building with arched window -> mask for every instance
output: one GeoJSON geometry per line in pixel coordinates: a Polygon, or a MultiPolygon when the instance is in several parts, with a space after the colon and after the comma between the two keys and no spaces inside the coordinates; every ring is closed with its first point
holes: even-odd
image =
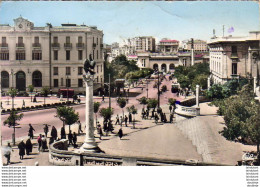
{"type": "Polygon", "coordinates": [[[34,85],[35,88],[48,87],[54,92],[61,88],[68,88],[73,89],[77,92],[83,93],[85,90],[83,82],[83,65],[84,59],[89,58],[90,54],[96,63],[94,89],[100,87],[104,80],[103,53],[103,31],[99,30],[95,27],[90,27],[85,25],[67,24],[63,24],[60,26],[52,26],[51,24],[41,27],[35,27],[33,23],[22,17],[18,17],[14,22],[14,26],[6,25],[0,25],[0,55],[1,77],[1,90],[6,91],[11,87],[16,88],[20,91],[26,91],[29,85],[34,85]]]}

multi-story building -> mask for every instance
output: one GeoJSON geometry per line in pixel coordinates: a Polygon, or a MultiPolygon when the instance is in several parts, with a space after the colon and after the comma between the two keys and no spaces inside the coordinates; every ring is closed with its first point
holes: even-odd
{"type": "Polygon", "coordinates": [[[248,37],[231,37],[233,36],[225,37],[214,38],[207,44],[209,45],[210,63],[210,69],[214,83],[223,83],[230,79],[234,78],[238,78],[241,76],[246,77],[250,76],[251,77],[255,77],[259,78],[260,74],[259,75],[260,69],[260,30],[255,32],[250,32],[248,37]]]}
{"type": "Polygon", "coordinates": [[[17,88],[20,91],[25,91],[29,85],[33,85],[38,91],[43,87],[49,87],[54,92],[61,88],[69,88],[73,89],[77,92],[83,93],[85,89],[82,77],[83,73],[83,64],[85,59],[92,55],[92,57],[96,62],[95,73],[95,88],[99,87],[104,82],[103,51],[103,32],[94,27],[89,27],[84,25],[68,24],[62,24],[62,26],[53,27],[50,23],[43,27],[34,27],[34,24],[26,19],[20,17],[14,20],[14,26],[6,25],[0,25],[0,40],[1,38],[0,51],[1,79],[1,87],[4,92],[11,87],[17,88]]]}
{"type": "Polygon", "coordinates": [[[164,39],[160,41],[158,45],[158,48],[159,52],[166,54],[176,54],[178,51],[179,45],[179,41],[175,40],[164,39]]]}
{"type": "Polygon", "coordinates": [[[128,40],[128,46],[132,48],[131,49],[135,52],[136,55],[136,52],[155,52],[155,46],[156,48],[155,42],[155,38],[151,36],[144,36],[140,37],[137,37],[129,39],[128,40]]]}
{"type": "MultiPolygon", "coordinates": [[[[207,42],[202,40],[194,40],[193,42],[193,46],[194,52],[207,52],[208,50],[207,42]]],[[[191,51],[192,47],[192,42],[190,39],[187,43],[187,50],[190,51],[191,51]]]]}

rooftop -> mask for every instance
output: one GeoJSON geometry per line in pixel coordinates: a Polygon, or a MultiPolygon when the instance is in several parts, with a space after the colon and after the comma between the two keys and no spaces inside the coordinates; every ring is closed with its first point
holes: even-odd
{"type": "Polygon", "coordinates": [[[179,43],[179,41],[177,40],[162,40],[159,42],[168,42],[171,43],[169,42],[179,43]]]}

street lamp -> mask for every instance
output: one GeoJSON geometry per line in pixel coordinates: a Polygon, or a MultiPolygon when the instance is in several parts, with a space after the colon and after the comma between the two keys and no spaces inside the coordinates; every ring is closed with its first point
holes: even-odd
{"type": "Polygon", "coordinates": [[[146,84],[147,88],[146,86],[147,96],[147,100],[148,98],[148,81],[146,77],[146,84]]]}
{"type": "Polygon", "coordinates": [[[158,108],[160,108],[160,82],[159,84],[160,78],[160,73],[161,73],[158,68],[156,71],[156,74],[158,74],[158,81],[157,79],[158,83],[157,81],[158,85],[157,84],[158,91],[158,108]]]}

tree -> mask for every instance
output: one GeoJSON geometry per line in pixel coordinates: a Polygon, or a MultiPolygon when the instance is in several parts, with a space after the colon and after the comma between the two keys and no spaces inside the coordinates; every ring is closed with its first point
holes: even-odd
{"type": "Polygon", "coordinates": [[[51,90],[47,87],[42,87],[41,92],[42,95],[44,95],[44,105],[45,103],[45,97],[47,97],[50,91],[51,90]]]}
{"type": "Polygon", "coordinates": [[[10,128],[13,128],[13,145],[15,145],[15,127],[16,129],[19,124],[16,122],[19,121],[23,118],[23,113],[19,114],[18,113],[17,111],[13,110],[12,109],[9,116],[4,122],[3,121],[4,125],[8,124],[10,128]]]}
{"type": "Polygon", "coordinates": [[[140,101],[138,102],[143,105],[143,109],[144,107],[144,106],[148,104],[148,99],[147,98],[143,96],[144,97],[142,97],[136,100],[140,101]]]}
{"type": "Polygon", "coordinates": [[[101,108],[99,112],[102,117],[103,117],[104,121],[108,121],[108,119],[110,119],[113,114],[113,109],[108,107],[109,108],[101,108]]]}
{"type": "Polygon", "coordinates": [[[14,99],[18,92],[18,90],[13,88],[11,88],[8,90],[8,94],[12,97],[12,109],[14,109],[14,99]]]}
{"type": "Polygon", "coordinates": [[[148,108],[154,108],[155,109],[158,104],[158,100],[153,98],[149,98],[148,101],[148,108]]]}
{"type": "Polygon", "coordinates": [[[33,85],[29,85],[28,88],[28,90],[31,94],[31,103],[32,101],[32,93],[34,90],[34,86],[33,85]]]}
{"type": "Polygon", "coordinates": [[[96,128],[97,126],[97,113],[99,109],[100,105],[100,102],[94,102],[94,111],[96,118],[96,128]]]}
{"type": "Polygon", "coordinates": [[[57,114],[55,117],[58,117],[62,122],[63,120],[63,124],[65,124],[69,125],[69,132],[70,130],[70,126],[75,123],[79,120],[79,116],[78,112],[76,113],[74,109],[72,107],[66,106],[60,106],[62,107],[57,107],[56,115],[57,114]]]}
{"type": "Polygon", "coordinates": [[[134,115],[133,124],[133,128],[135,128],[135,114],[137,114],[137,110],[133,104],[131,107],[127,107],[128,112],[134,115]]]}
{"type": "Polygon", "coordinates": [[[119,108],[122,108],[123,116],[124,116],[124,111],[123,108],[126,106],[126,102],[127,103],[125,98],[121,97],[120,96],[117,100],[117,104],[121,107],[119,108]]]}
{"type": "Polygon", "coordinates": [[[168,104],[174,107],[175,108],[176,99],[170,98],[168,100],[168,104]]]}

